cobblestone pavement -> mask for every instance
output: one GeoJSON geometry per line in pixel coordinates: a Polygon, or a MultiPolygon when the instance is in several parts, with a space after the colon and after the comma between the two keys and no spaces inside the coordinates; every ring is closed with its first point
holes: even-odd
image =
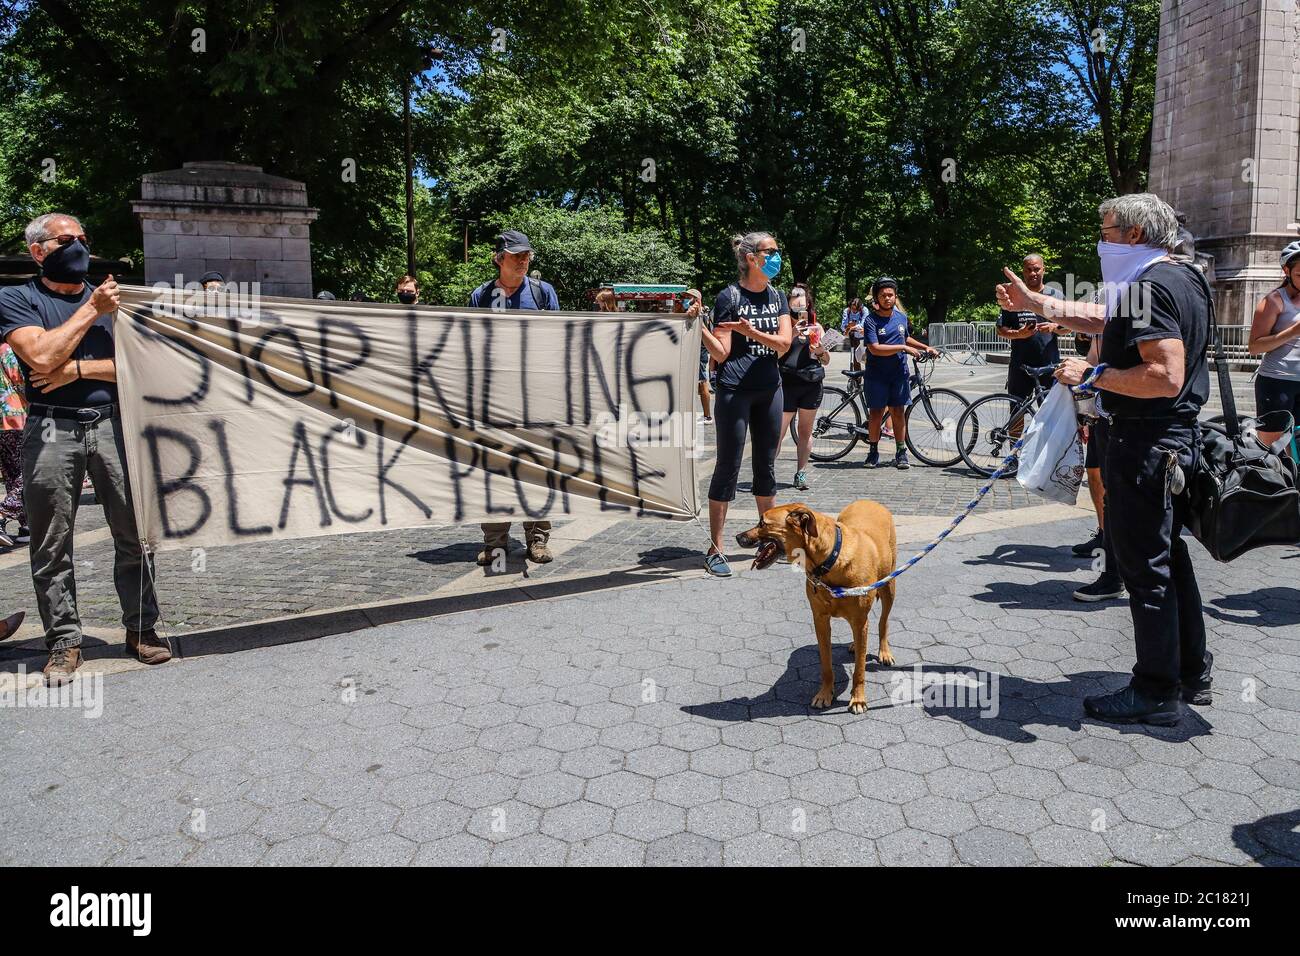
{"type": "Polygon", "coordinates": [[[103,678],[103,715],[93,720],[67,709],[0,711],[2,863],[160,863],[975,864],[1296,864],[1300,857],[1300,591],[1293,587],[1300,551],[1273,548],[1221,566],[1194,548],[1217,665],[1214,706],[1193,711],[1171,730],[1118,729],[1081,719],[1080,697],[1122,684],[1132,657],[1126,607],[1074,604],[1068,592],[1090,574],[1065,548],[1091,530],[1085,518],[954,538],[901,580],[890,634],[898,669],[870,668],[868,713],[847,713],[848,643],[843,623],[835,622],[838,702],[826,712],[809,710],[818,664],[809,611],[796,575],[779,567],[723,581],[692,577],[444,615],[307,641],[204,656],[103,678]],[[956,698],[912,706],[915,666],[925,675],[997,689],[980,707],[956,698]]]}

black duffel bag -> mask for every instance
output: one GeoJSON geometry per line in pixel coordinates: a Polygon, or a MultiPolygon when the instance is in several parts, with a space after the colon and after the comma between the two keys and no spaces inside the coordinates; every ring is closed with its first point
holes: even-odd
{"type": "Polygon", "coordinates": [[[1289,451],[1294,420],[1288,411],[1271,412],[1257,419],[1238,419],[1226,358],[1217,331],[1212,294],[1200,271],[1195,270],[1210,297],[1210,326],[1221,399],[1225,410],[1223,422],[1200,422],[1200,455],[1186,483],[1190,506],[1187,527],[1215,560],[1226,562],[1259,547],[1300,544],[1300,487],[1296,464],[1289,451]],[[1282,432],[1282,437],[1266,447],[1258,438],[1259,432],[1282,432]]]}

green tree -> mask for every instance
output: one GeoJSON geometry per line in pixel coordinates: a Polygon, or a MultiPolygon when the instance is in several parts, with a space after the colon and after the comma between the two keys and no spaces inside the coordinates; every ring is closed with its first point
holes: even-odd
{"type": "MultiPolygon", "coordinates": [[[[610,205],[573,211],[539,202],[520,206],[491,217],[490,223],[495,230],[516,229],[527,234],[537,254],[534,269],[555,287],[563,309],[592,309],[589,292],[611,281],[650,283],[686,282],[691,272],[691,265],[682,259],[672,242],[655,226],[625,230],[619,211],[610,205]]],[[[480,243],[473,248],[469,266],[456,269],[452,278],[440,292],[443,301],[449,304],[464,304],[475,287],[495,276],[490,244],[480,243]]]]}

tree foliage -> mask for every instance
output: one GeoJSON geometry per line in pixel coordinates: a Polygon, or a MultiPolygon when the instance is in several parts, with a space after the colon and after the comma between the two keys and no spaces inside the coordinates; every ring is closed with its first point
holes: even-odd
{"type": "Polygon", "coordinates": [[[429,300],[457,303],[491,272],[487,241],[504,226],[524,229],[541,252],[537,266],[571,306],[601,280],[684,278],[710,295],[733,275],[730,234],[760,228],[775,233],[791,266],[781,281],[810,281],[825,318],[882,273],[894,275],[915,318],[961,318],[986,305],[1000,266],[1032,250],[1043,252],[1051,270],[1095,271],[1095,207],[1108,193],[1142,187],[1148,156],[1160,0],[558,0],[521,4],[495,0],[462,7],[418,0],[0,0],[0,229],[0,242],[12,251],[29,216],[58,206],[82,216],[102,255],[138,254],[140,235],[129,208],[141,174],[198,159],[230,159],[303,181],[321,216],[313,228],[313,266],[320,288],[387,297],[405,267],[401,98],[404,78],[415,76],[417,270],[429,300]],[[340,175],[347,158],[358,166],[355,183],[340,175]]]}

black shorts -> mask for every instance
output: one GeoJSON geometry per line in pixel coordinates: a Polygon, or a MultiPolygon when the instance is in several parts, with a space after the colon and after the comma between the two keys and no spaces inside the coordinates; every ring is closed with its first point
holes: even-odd
{"type": "MultiPolygon", "coordinates": [[[[1007,392],[1021,398],[1029,398],[1033,392],[1033,378],[1024,372],[1019,364],[1013,363],[1008,373],[1007,386],[1007,392]]],[[[1049,372],[1038,381],[1043,387],[1049,389],[1054,383],[1054,378],[1049,372]]]]}
{"type": "Polygon", "coordinates": [[[800,409],[817,409],[821,406],[823,391],[823,381],[807,382],[795,376],[783,376],[782,382],[783,400],[783,411],[788,414],[800,409]]]}
{"type": "Polygon", "coordinates": [[[1089,425],[1089,439],[1086,445],[1085,458],[1085,469],[1100,469],[1105,459],[1106,443],[1108,438],[1109,424],[1106,419],[1099,419],[1089,425]]]}
{"type": "Polygon", "coordinates": [[[1275,378],[1259,374],[1255,379],[1256,417],[1275,411],[1290,411],[1296,420],[1295,425],[1300,425],[1300,382],[1275,378]]]}

